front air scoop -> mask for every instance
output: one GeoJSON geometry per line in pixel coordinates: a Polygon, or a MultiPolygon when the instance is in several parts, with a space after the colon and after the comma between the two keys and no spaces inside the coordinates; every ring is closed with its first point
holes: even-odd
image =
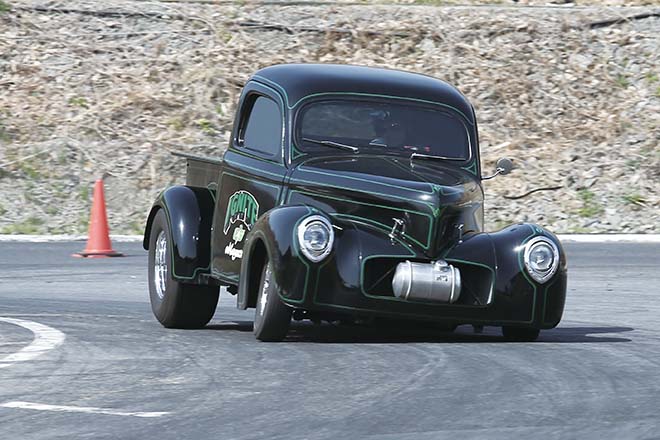
{"type": "Polygon", "coordinates": [[[407,159],[397,157],[341,155],[307,160],[293,170],[289,182],[290,188],[288,203],[303,203],[313,206],[336,218],[367,223],[394,235],[401,240],[430,256],[437,252],[439,237],[448,237],[447,231],[467,213],[474,218],[480,216],[483,196],[479,183],[473,176],[457,167],[440,163],[426,164],[416,164],[407,159]]]}

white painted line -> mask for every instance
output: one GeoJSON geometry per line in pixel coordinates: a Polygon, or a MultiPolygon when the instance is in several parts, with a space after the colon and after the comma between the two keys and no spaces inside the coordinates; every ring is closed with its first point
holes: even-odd
{"type": "Polygon", "coordinates": [[[150,418],[161,417],[170,414],[169,412],[130,412],[114,410],[115,409],[92,407],[85,407],[61,405],[53,405],[36,403],[19,401],[10,401],[0,405],[0,407],[8,408],[25,409],[42,411],[65,412],[111,415],[120,416],[126,416],[146,418],[150,418]]]}
{"type": "Polygon", "coordinates": [[[558,238],[563,242],[590,243],[660,243],[660,234],[559,234],[558,238]]]}
{"type": "Polygon", "coordinates": [[[119,318],[129,318],[125,315],[99,314],[77,313],[68,313],[64,314],[58,313],[2,313],[6,317],[65,317],[69,318],[82,317],[96,317],[119,318]]]}
{"type": "Polygon", "coordinates": [[[0,322],[4,322],[20,326],[29,330],[34,334],[34,338],[32,342],[17,352],[0,359],[0,369],[10,366],[17,362],[21,362],[31,360],[51,350],[56,348],[64,342],[65,338],[65,334],[58,330],[48,326],[31,321],[23,320],[14,318],[0,317],[0,322]]]}

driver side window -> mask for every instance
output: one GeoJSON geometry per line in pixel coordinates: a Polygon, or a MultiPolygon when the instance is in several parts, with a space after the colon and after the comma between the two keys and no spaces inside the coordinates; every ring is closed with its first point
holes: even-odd
{"type": "Polygon", "coordinates": [[[279,107],[277,103],[269,98],[260,95],[256,95],[252,97],[249,97],[250,101],[246,104],[246,112],[250,113],[243,119],[239,134],[238,142],[239,146],[261,154],[262,155],[275,158],[281,156],[282,125],[282,115],[279,107]]]}

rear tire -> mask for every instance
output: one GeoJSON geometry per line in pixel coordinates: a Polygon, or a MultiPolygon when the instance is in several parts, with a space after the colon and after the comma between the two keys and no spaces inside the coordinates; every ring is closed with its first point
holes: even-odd
{"type": "Polygon", "coordinates": [[[172,264],[169,227],[164,211],[160,209],[153,220],[149,242],[148,272],[150,300],[153,313],[159,322],[166,328],[182,328],[191,329],[204,327],[211,319],[215,312],[219,295],[219,287],[182,283],[172,278],[172,264]]]}
{"type": "Polygon", "coordinates": [[[535,328],[523,327],[519,327],[503,326],[502,329],[502,333],[505,339],[509,341],[522,342],[531,342],[535,341],[538,337],[540,333],[540,329],[535,328]]]}
{"type": "Polygon", "coordinates": [[[259,340],[266,342],[277,342],[281,341],[285,338],[289,328],[292,313],[292,309],[284,304],[281,300],[279,295],[280,289],[276,282],[272,272],[272,266],[269,261],[263,268],[258,293],[253,330],[255,337],[259,340]]]}

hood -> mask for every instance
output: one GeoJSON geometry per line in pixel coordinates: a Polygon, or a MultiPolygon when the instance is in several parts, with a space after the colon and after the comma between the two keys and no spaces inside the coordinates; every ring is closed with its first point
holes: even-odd
{"type": "Polygon", "coordinates": [[[482,216],[483,194],[480,183],[473,175],[457,166],[443,162],[419,159],[413,160],[397,157],[371,156],[364,155],[352,156],[343,155],[330,157],[318,157],[302,162],[291,172],[289,183],[291,188],[290,203],[300,202],[310,204],[335,217],[366,222],[389,232],[397,219],[403,221],[403,230],[400,234],[401,238],[430,256],[434,255],[453,234],[454,226],[463,222],[465,230],[482,230],[482,216]]]}

